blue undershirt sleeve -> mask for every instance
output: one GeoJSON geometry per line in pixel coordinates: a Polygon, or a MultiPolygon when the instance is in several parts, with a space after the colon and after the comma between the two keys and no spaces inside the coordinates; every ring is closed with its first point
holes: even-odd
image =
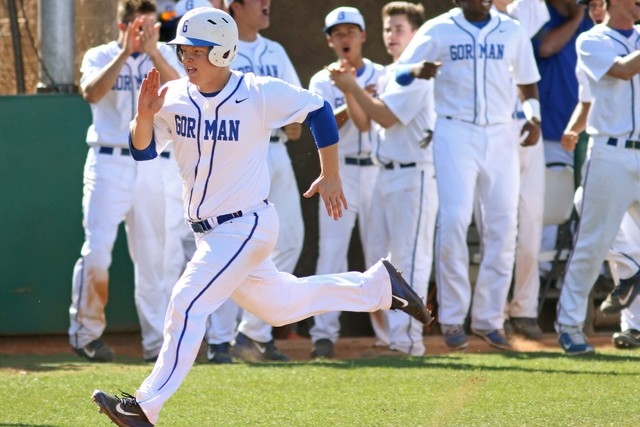
{"type": "Polygon", "coordinates": [[[151,160],[157,157],[158,155],[156,151],[156,145],[155,138],[153,137],[148,147],[142,150],[139,150],[133,147],[132,143],[131,134],[129,134],[129,145],[132,157],[137,161],[142,161],[151,160]]]}
{"type": "Polygon", "coordinates": [[[316,145],[319,149],[338,143],[339,139],[338,129],[332,108],[326,100],[325,101],[322,107],[309,113],[305,121],[309,127],[315,141],[316,145]]]}
{"type": "Polygon", "coordinates": [[[406,86],[410,84],[416,77],[411,73],[411,64],[406,65],[398,65],[396,69],[396,74],[395,79],[398,84],[402,86],[406,86]]]}

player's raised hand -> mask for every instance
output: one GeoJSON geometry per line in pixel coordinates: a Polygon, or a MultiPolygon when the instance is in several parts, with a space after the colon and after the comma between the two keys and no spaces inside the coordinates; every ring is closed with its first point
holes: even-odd
{"type": "Polygon", "coordinates": [[[345,92],[350,92],[351,88],[358,85],[355,75],[355,69],[349,65],[347,61],[343,60],[343,61],[336,63],[331,64],[325,68],[329,71],[332,83],[342,91],[345,92]]]}
{"type": "Polygon", "coordinates": [[[418,65],[420,66],[413,70],[414,75],[419,78],[424,79],[430,79],[436,76],[439,69],[442,64],[441,62],[436,62],[434,63],[430,62],[424,61],[418,65]]]}
{"type": "Polygon", "coordinates": [[[153,117],[161,108],[163,104],[167,89],[166,87],[159,93],[160,83],[160,74],[156,68],[152,68],[142,82],[138,98],[138,106],[137,115],[141,117],[153,117]]]}
{"type": "Polygon", "coordinates": [[[139,17],[139,28],[138,37],[141,51],[152,57],[158,52],[157,45],[159,38],[160,23],[155,23],[148,17],[139,17]]]}

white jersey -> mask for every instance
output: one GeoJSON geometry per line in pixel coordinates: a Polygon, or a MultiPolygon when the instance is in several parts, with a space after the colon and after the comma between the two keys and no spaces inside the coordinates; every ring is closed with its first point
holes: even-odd
{"type": "MultiPolygon", "coordinates": [[[[138,91],[143,80],[154,65],[150,57],[145,54],[130,55],[120,71],[115,84],[98,102],[90,104],[93,120],[87,132],[87,144],[92,145],[123,147],[128,147],[129,129],[129,123],[136,115],[138,91]]],[[[104,67],[120,54],[121,48],[116,41],[89,49],[84,56],[80,70],[82,74],[80,81],[81,86],[103,71],[104,67]]],[[[158,43],[158,49],[162,55],[172,67],[180,73],[184,73],[183,67],[179,62],[173,48],[163,43],[158,43]]]]}
{"type": "MultiPolygon", "coordinates": [[[[301,87],[301,82],[292,63],[283,46],[279,43],[264,37],[259,34],[254,42],[239,41],[238,46],[238,52],[235,58],[231,64],[231,68],[246,73],[250,72],[260,76],[266,76],[279,78],[295,86],[301,87]]],[[[280,142],[286,142],[288,139],[284,131],[280,129],[273,129],[273,136],[278,137],[280,142]]]]}
{"type": "Polygon", "coordinates": [[[395,81],[395,64],[387,66],[387,74],[381,81],[379,98],[399,121],[388,128],[379,127],[379,144],[376,148],[375,157],[379,162],[386,164],[390,162],[409,163],[423,163],[432,161],[432,148],[421,148],[420,143],[425,137],[428,131],[433,131],[435,124],[434,95],[434,80],[415,79],[410,85],[402,86],[395,81]]]}
{"type": "Polygon", "coordinates": [[[461,8],[455,8],[450,11],[423,24],[401,56],[399,63],[415,63],[425,60],[431,62],[443,62],[435,79],[435,106],[438,116],[449,117],[479,125],[487,125],[508,123],[513,120],[514,101],[512,85],[504,83],[512,80],[516,84],[535,84],[540,78],[536,64],[531,43],[525,31],[517,21],[493,10],[490,11],[490,21],[481,29],[464,19],[461,8]],[[487,94],[491,94],[491,99],[487,99],[487,94]]]}
{"type": "MultiPolygon", "coordinates": [[[[352,120],[348,120],[339,130],[339,135],[340,139],[339,150],[341,156],[365,157],[371,154],[373,147],[372,132],[359,132],[352,120]]],[[[334,111],[345,104],[345,100],[344,93],[332,83],[330,74],[327,70],[323,69],[311,77],[309,85],[309,90],[319,94],[330,103],[334,111]]],[[[372,85],[376,85],[379,80],[384,74],[384,67],[367,59],[363,59],[364,65],[363,69],[357,77],[358,85],[363,88],[372,85]]]]}
{"type": "Polygon", "coordinates": [[[293,86],[281,80],[267,77],[258,77],[251,73],[245,74],[235,71],[222,91],[213,96],[205,96],[185,78],[169,82],[164,86],[168,88],[164,105],[154,119],[154,136],[156,143],[156,149],[159,153],[170,141],[174,142],[173,148],[183,181],[183,197],[185,204],[185,217],[193,222],[253,207],[266,199],[269,193],[270,181],[267,158],[271,129],[278,128],[290,123],[303,121],[309,112],[322,108],[324,101],[320,96],[293,86]],[[216,182],[215,186],[207,185],[211,181],[216,182]]]}
{"type": "Polygon", "coordinates": [[[592,93],[593,99],[587,123],[587,132],[591,135],[600,136],[621,137],[631,140],[640,140],[640,75],[636,74],[629,80],[625,80],[605,75],[613,65],[617,58],[626,56],[640,48],[640,27],[635,26],[633,35],[627,38],[615,30],[603,24],[598,24],[588,31],[581,34],[576,41],[576,48],[578,55],[578,69],[584,71],[592,93]]]}
{"type": "Polygon", "coordinates": [[[518,20],[525,30],[530,40],[542,27],[550,18],[549,10],[544,0],[516,0],[506,6],[508,14],[518,20]]]}

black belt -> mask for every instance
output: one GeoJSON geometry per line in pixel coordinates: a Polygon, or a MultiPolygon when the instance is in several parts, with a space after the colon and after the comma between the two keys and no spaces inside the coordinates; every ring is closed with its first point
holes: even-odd
{"type": "Polygon", "coordinates": [[[280,137],[278,136],[271,136],[270,138],[270,142],[272,143],[276,143],[280,142],[280,137]]]}
{"type": "MultiPolygon", "coordinates": [[[[640,141],[638,140],[626,140],[625,143],[624,148],[636,149],[640,149],[640,141]]],[[[616,146],[617,148],[618,144],[618,139],[616,138],[609,138],[607,142],[607,145],[616,146]]]]}
{"type": "MultiPolygon", "coordinates": [[[[99,153],[102,154],[113,155],[116,148],[112,147],[104,146],[100,146],[99,149],[99,153]]],[[[120,148],[120,155],[125,156],[130,156],[131,152],[129,148],[120,148]]],[[[170,157],[170,153],[168,152],[161,152],[160,157],[167,159],[171,158],[170,157]]]]}
{"type": "Polygon", "coordinates": [[[391,163],[384,164],[384,168],[388,170],[392,170],[396,168],[409,168],[416,167],[416,163],[415,162],[407,163],[401,163],[389,162],[391,163]]]}
{"type": "MultiPolygon", "coordinates": [[[[242,217],[244,211],[240,210],[235,212],[227,214],[220,215],[215,218],[215,224],[212,224],[212,218],[196,222],[187,221],[187,224],[192,228],[193,232],[200,233],[210,230],[216,225],[222,224],[235,218],[242,217]]],[[[262,200],[265,204],[269,203],[267,199],[262,200]]]]}
{"type": "Polygon", "coordinates": [[[374,164],[371,158],[358,158],[346,157],[344,162],[348,165],[366,166],[370,166],[374,165],[374,164]]]}
{"type": "MultiPolygon", "coordinates": [[[[112,147],[104,146],[100,146],[98,151],[101,154],[113,155],[116,148],[112,147]]],[[[120,148],[120,155],[127,156],[131,155],[130,154],[130,149],[128,148],[120,148]]]]}

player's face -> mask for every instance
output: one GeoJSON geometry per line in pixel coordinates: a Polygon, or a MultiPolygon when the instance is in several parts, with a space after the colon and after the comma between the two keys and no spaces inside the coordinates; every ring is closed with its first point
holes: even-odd
{"type": "Polygon", "coordinates": [[[604,0],[591,0],[588,5],[588,13],[590,17],[594,23],[598,24],[603,22],[606,15],[606,10],[604,6],[604,0]]]}
{"type": "Polygon", "coordinates": [[[388,54],[392,56],[393,60],[397,60],[403,51],[411,40],[415,33],[415,29],[412,28],[405,14],[400,14],[396,15],[383,17],[383,41],[388,54]]]}
{"type": "Polygon", "coordinates": [[[179,45],[177,48],[178,57],[181,61],[187,75],[192,83],[199,85],[199,83],[209,72],[213,66],[208,57],[210,48],[206,46],[191,46],[179,45]]]}
{"type": "Polygon", "coordinates": [[[459,4],[462,10],[465,17],[468,21],[475,22],[487,20],[489,17],[490,11],[492,4],[492,0],[458,0],[458,4],[459,4]]]}
{"type": "Polygon", "coordinates": [[[327,38],[328,45],[334,50],[338,58],[346,60],[351,63],[358,62],[361,60],[362,50],[362,45],[366,39],[366,36],[365,32],[361,31],[359,26],[354,24],[338,24],[331,28],[331,31],[327,38]]]}
{"type": "Polygon", "coordinates": [[[270,0],[245,0],[241,3],[234,2],[237,6],[234,7],[234,17],[239,27],[245,26],[255,31],[263,30],[268,28],[270,24],[270,0]]]}

